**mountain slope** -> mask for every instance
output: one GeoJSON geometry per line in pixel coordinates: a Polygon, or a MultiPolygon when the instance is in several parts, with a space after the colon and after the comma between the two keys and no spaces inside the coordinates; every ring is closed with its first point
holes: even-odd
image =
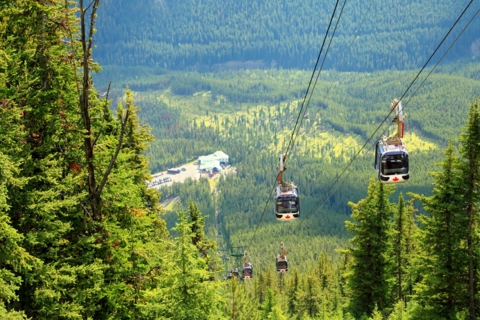
{"type": "MultiPolygon", "coordinates": [[[[264,67],[276,66],[300,68],[311,68],[321,45],[335,1],[271,0],[185,0],[181,1],[165,0],[105,0],[98,19],[99,31],[95,36],[99,49],[93,52],[102,65],[139,66],[153,66],[175,69],[190,67],[205,69],[264,67]],[[233,61],[255,61],[250,63],[225,63],[233,61]]],[[[434,1],[430,0],[396,0],[382,1],[376,0],[344,66],[344,70],[367,71],[395,68],[399,70],[419,67],[438,44],[469,1],[465,0],[434,1]]],[[[351,0],[347,3],[326,64],[326,69],[338,63],[349,45],[367,9],[369,1],[351,0]]],[[[466,57],[476,52],[472,45],[478,37],[479,23],[478,19],[468,28],[461,41],[452,50],[449,58],[466,57]]],[[[472,15],[478,4],[473,4],[471,10],[467,12],[466,19],[472,15]]],[[[462,30],[457,27],[451,35],[455,36],[462,30]]],[[[462,20],[458,27],[463,27],[467,20],[462,20]]],[[[341,6],[340,1],[337,16],[341,6]]]]}

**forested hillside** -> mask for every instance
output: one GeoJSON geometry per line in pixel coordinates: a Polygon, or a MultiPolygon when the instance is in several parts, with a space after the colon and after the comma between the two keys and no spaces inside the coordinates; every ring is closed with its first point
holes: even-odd
{"type": "MultiPolygon", "coordinates": [[[[405,142],[409,152],[410,181],[396,186],[377,182],[372,149],[384,129],[391,135],[391,117],[382,129],[373,134],[388,112],[391,101],[403,94],[431,50],[467,2],[410,0],[375,2],[344,70],[336,78],[333,69],[324,70],[290,151],[284,179],[295,182],[299,189],[301,216],[296,222],[280,223],[275,219],[269,191],[277,179],[278,156],[286,150],[310,75],[309,68],[315,55],[334,2],[306,1],[157,0],[121,1],[8,0],[0,3],[0,276],[0,320],[122,319],[351,320],[463,319],[476,320],[480,314],[480,224],[480,64],[469,56],[479,51],[478,19],[455,46],[448,59],[465,58],[461,62],[445,64],[436,70],[410,100],[425,72],[403,100],[407,116],[405,142]],[[228,154],[235,173],[215,179],[187,180],[159,190],[147,187],[153,173],[188,162],[219,149],[228,154]],[[253,278],[224,278],[235,265],[242,271],[242,257],[253,263],[253,278]],[[283,253],[280,242],[285,242],[289,271],[277,273],[276,256],[283,253]],[[328,190],[359,151],[359,155],[332,190],[328,190]],[[161,200],[178,199],[164,209],[161,200]],[[219,70],[239,67],[252,70],[219,70]],[[371,143],[360,149],[372,134],[371,143]]],[[[327,68],[337,64],[368,4],[354,0],[348,4],[327,68]]]]}
{"type": "MultiPolygon", "coordinates": [[[[289,70],[245,71],[214,73],[172,73],[141,78],[130,77],[127,81],[136,91],[135,98],[141,109],[142,121],[149,124],[157,139],[147,153],[151,157],[150,168],[155,172],[183,164],[194,157],[220,150],[228,154],[238,173],[220,181],[217,185],[220,232],[229,246],[249,244],[276,175],[277,157],[285,149],[299,109],[304,86],[308,81],[308,72],[289,70]]],[[[401,95],[416,74],[408,71],[398,72],[361,73],[341,73],[327,97],[326,91],[332,83],[333,73],[326,72],[319,83],[294,147],[286,177],[298,184],[302,198],[302,212],[308,213],[320,199],[337,176],[386,115],[392,97],[401,95]]],[[[399,191],[431,195],[431,179],[428,175],[439,161],[450,137],[457,137],[467,117],[469,104],[480,88],[480,82],[474,78],[437,73],[432,75],[405,108],[407,116],[405,140],[412,160],[412,178],[407,184],[399,186],[395,198],[399,191]]],[[[302,273],[307,270],[321,251],[336,259],[338,255],[335,250],[345,245],[349,236],[344,224],[351,212],[347,201],[359,201],[364,195],[369,179],[374,176],[372,142],[352,167],[350,175],[320,211],[310,218],[287,244],[290,250],[290,259],[302,273]]],[[[271,267],[279,242],[297,226],[276,222],[270,202],[251,251],[257,266],[271,267]]],[[[186,209],[190,199],[197,202],[203,214],[211,216],[206,222],[207,235],[214,236],[214,197],[209,192],[209,184],[202,181],[196,184],[188,183],[161,190],[164,197],[181,197],[181,205],[186,209]]],[[[450,67],[449,72],[475,74],[480,67],[477,62],[450,67]]],[[[107,69],[100,78],[118,78],[123,71],[107,69]]],[[[169,226],[174,226],[176,214],[172,212],[166,215],[169,226]]]]}
{"type": "MultiPolygon", "coordinates": [[[[312,67],[321,45],[335,1],[271,0],[186,0],[182,1],[166,0],[106,0],[99,13],[98,32],[94,35],[101,46],[93,52],[102,65],[159,67],[171,69],[195,68],[199,70],[216,70],[232,68],[279,67],[308,69],[312,67]]],[[[367,71],[387,69],[410,69],[420,67],[469,1],[465,0],[434,1],[430,0],[393,0],[385,1],[375,0],[343,69],[349,71],[367,71]]],[[[325,65],[326,69],[339,64],[338,56],[342,56],[348,47],[371,1],[350,0],[346,5],[337,33],[325,65]]],[[[460,42],[453,48],[449,58],[469,57],[480,53],[480,45],[477,41],[480,23],[475,20],[460,42]]],[[[456,28],[451,35],[457,36],[461,29],[456,28]]],[[[463,27],[465,23],[460,23],[459,27],[463,27]]]]}

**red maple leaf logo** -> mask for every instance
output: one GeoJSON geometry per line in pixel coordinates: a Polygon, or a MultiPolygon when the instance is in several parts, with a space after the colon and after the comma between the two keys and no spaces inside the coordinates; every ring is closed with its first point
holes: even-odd
{"type": "Polygon", "coordinates": [[[284,218],[289,219],[291,217],[288,215],[284,218]]]}
{"type": "Polygon", "coordinates": [[[399,180],[399,179],[400,178],[397,177],[393,178],[393,182],[394,180],[395,182],[399,180]]]}

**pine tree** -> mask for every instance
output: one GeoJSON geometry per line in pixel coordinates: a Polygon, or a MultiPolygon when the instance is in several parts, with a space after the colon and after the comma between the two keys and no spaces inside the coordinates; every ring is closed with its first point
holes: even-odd
{"type": "Polygon", "coordinates": [[[399,200],[396,212],[394,216],[392,228],[392,252],[395,261],[393,262],[394,266],[395,282],[393,290],[393,293],[397,301],[398,300],[404,300],[403,291],[403,285],[402,278],[405,274],[406,266],[406,222],[406,211],[405,204],[402,193],[400,193],[399,200]]]}
{"type": "Polygon", "coordinates": [[[467,225],[467,217],[461,213],[464,206],[464,201],[461,194],[460,181],[460,173],[458,169],[458,159],[455,155],[451,141],[445,153],[445,158],[441,164],[442,170],[431,174],[435,179],[433,196],[427,197],[408,193],[411,197],[421,202],[429,216],[419,216],[421,227],[419,231],[419,245],[421,252],[419,259],[416,263],[419,267],[422,280],[415,288],[415,299],[419,304],[418,312],[420,312],[417,316],[421,318],[441,318],[452,319],[462,306],[467,297],[462,283],[459,281],[467,269],[467,263],[468,259],[462,245],[467,225]]]}
{"type": "Polygon", "coordinates": [[[290,284],[288,292],[288,311],[290,315],[292,315],[296,313],[296,303],[295,305],[296,300],[296,296],[299,289],[299,280],[298,269],[294,266],[293,272],[293,276],[290,282],[290,284]]]}
{"type": "Polygon", "coordinates": [[[178,211],[179,222],[174,229],[179,235],[174,241],[173,248],[164,259],[169,262],[158,279],[158,286],[152,289],[148,299],[149,304],[145,307],[143,307],[142,318],[154,319],[158,318],[181,319],[208,319],[212,313],[217,298],[216,293],[218,285],[208,280],[212,274],[208,271],[205,259],[199,257],[196,247],[192,243],[191,224],[187,219],[182,211],[178,211]]]}
{"type": "Polygon", "coordinates": [[[297,302],[296,300],[295,308],[298,314],[306,314],[311,317],[315,317],[320,309],[320,305],[323,298],[322,292],[318,278],[312,275],[307,275],[302,284],[296,295],[297,302]]]}
{"type": "Polygon", "coordinates": [[[227,300],[223,307],[223,311],[226,316],[222,319],[251,320],[260,319],[259,311],[258,313],[257,309],[258,305],[254,299],[250,299],[247,295],[243,293],[243,289],[239,284],[238,279],[232,278],[228,283],[228,291],[227,300]]]}
{"type": "Polygon", "coordinates": [[[207,264],[211,272],[219,271],[219,266],[217,265],[220,260],[216,254],[217,248],[215,243],[205,237],[204,226],[205,228],[205,221],[209,216],[202,216],[202,213],[198,209],[197,205],[190,200],[188,212],[189,214],[189,220],[192,224],[191,233],[192,231],[192,242],[202,254],[203,258],[207,259],[207,264]]]}
{"type": "Polygon", "coordinates": [[[468,257],[469,261],[468,268],[469,320],[474,320],[480,309],[476,299],[478,279],[478,266],[479,262],[478,255],[480,252],[477,248],[479,243],[478,229],[478,221],[480,218],[480,130],[480,114],[478,100],[471,105],[467,123],[461,135],[460,140],[461,144],[460,151],[462,157],[460,165],[460,169],[462,173],[462,187],[464,191],[464,199],[465,211],[468,217],[468,225],[466,230],[468,257]]]}
{"type": "Polygon", "coordinates": [[[390,259],[386,256],[389,251],[389,240],[390,220],[393,214],[393,206],[387,198],[394,192],[394,187],[388,186],[371,179],[368,191],[368,197],[356,204],[349,202],[353,210],[352,217],[355,222],[346,222],[347,230],[355,235],[350,241],[357,247],[349,249],[353,258],[353,263],[351,267],[348,279],[348,283],[351,294],[350,308],[355,316],[359,317],[364,313],[371,314],[376,304],[380,310],[390,305],[388,299],[390,291],[389,283],[390,259]]]}
{"type": "Polygon", "coordinates": [[[394,311],[389,315],[388,320],[407,320],[408,318],[407,314],[406,314],[404,301],[400,300],[399,300],[395,306],[394,309],[394,311]]]}
{"type": "MultiPolygon", "coordinates": [[[[31,256],[21,245],[24,236],[20,234],[11,225],[8,213],[10,209],[7,199],[7,186],[10,185],[17,188],[22,188],[27,182],[26,178],[19,179],[15,177],[19,174],[18,165],[8,157],[0,152],[0,242],[2,245],[0,248],[0,288],[0,317],[3,319],[10,319],[14,320],[21,319],[26,319],[24,312],[15,310],[15,302],[19,300],[16,292],[19,288],[20,284],[26,279],[20,275],[24,275],[31,271],[34,266],[39,264],[40,261],[31,256]]],[[[3,137],[7,136],[6,132],[3,137]]],[[[0,110],[0,114],[4,110],[0,110]]],[[[8,120],[3,117],[4,120],[8,120]]]]}
{"type": "Polygon", "coordinates": [[[378,305],[375,305],[375,307],[372,313],[372,317],[369,318],[369,320],[383,320],[383,317],[381,312],[378,307],[378,305]]]}
{"type": "Polygon", "coordinates": [[[272,309],[272,312],[268,315],[268,319],[271,320],[287,320],[287,319],[283,314],[283,312],[280,306],[279,305],[275,305],[272,309]]]}
{"type": "Polygon", "coordinates": [[[277,304],[275,292],[270,288],[267,288],[267,292],[266,297],[264,304],[262,304],[262,318],[265,319],[269,318],[269,315],[277,304]]]}

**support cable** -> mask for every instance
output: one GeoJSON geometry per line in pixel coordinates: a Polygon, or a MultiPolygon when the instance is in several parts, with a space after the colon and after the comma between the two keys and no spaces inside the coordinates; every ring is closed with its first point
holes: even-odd
{"type": "MultiPolygon", "coordinates": [[[[333,12],[326,32],[324,38],[313,72],[303,100],[302,107],[298,115],[287,149],[286,154],[288,154],[293,137],[305,103],[306,98],[308,94],[313,78],[325,44],[330,28],[338,6],[339,0],[337,0],[335,7],[333,12]]],[[[256,227],[250,244],[253,243],[256,233],[261,223],[267,207],[269,202],[272,197],[273,192],[276,185],[276,180],[273,185],[263,211],[261,215],[260,219],[256,227]]]]}
{"type": "MultiPolygon", "coordinates": [[[[331,37],[325,54],[323,59],[314,84],[312,89],[304,112],[303,111],[303,115],[301,118],[300,124],[298,127],[297,133],[295,135],[295,128],[292,135],[293,141],[293,148],[295,144],[296,137],[298,137],[298,134],[301,128],[304,118],[305,114],[307,111],[313,94],[321,72],[327,56],[329,50],[337,29],[339,23],[345,6],[348,0],[345,0],[342,7],[339,17],[337,20],[334,30],[331,37]]],[[[288,157],[288,148],[287,150],[286,157],[288,157]]]]}
{"type": "MultiPolygon", "coordinates": [[[[289,235],[287,238],[287,241],[291,236],[303,223],[315,209],[318,205],[325,197],[342,176],[364,148],[371,140],[376,133],[389,117],[394,109],[392,109],[387,116],[377,128],[367,141],[334,182],[327,191],[302,221],[289,235]]],[[[433,57],[445,40],[462,17],[466,11],[473,1],[472,0],[467,6],[451,28],[433,53],[408,87],[399,100],[403,99],[406,94],[410,89],[416,80],[425,68],[426,66],[433,57]]],[[[480,10],[479,8],[475,14],[450,46],[423,81],[417,88],[414,93],[409,99],[405,105],[411,100],[418,90],[423,84],[453,45],[475,17],[480,10]]],[[[333,193],[328,197],[319,209],[321,208],[336,190],[338,190],[338,186],[333,193]]],[[[383,133],[384,134],[388,130],[390,126],[388,126],[383,133]]]]}
{"type": "Polygon", "coordinates": [[[321,56],[330,28],[336,11],[338,6],[339,0],[337,0],[335,7],[333,12],[326,32],[323,41],[321,49],[317,58],[317,60],[308,85],[306,93],[305,93],[301,108],[297,117],[297,118],[289,143],[287,147],[286,156],[288,156],[288,154],[298,123],[299,120],[302,113],[303,107],[304,109],[306,99],[308,95],[311,84],[316,71],[317,66],[321,56]]]}

